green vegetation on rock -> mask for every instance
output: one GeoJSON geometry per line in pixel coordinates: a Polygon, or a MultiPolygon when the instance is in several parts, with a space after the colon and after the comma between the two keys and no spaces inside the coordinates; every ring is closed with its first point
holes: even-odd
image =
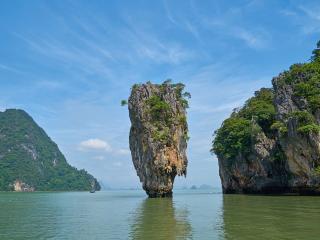
{"type": "Polygon", "coordinates": [[[233,112],[230,117],[224,121],[222,125],[215,133],[215,137],[211,151],[222,157],[227,159],[234,158],[240,154],[245,155],[250,152],[250,148],[256,134],[264,130],[267,131],[271,129],[271,127],[275,121],[275,109],[272,102],[273,98],[273,92],[271,89],[263,88],[261,90],[255,92],[255,96],[249,99],[241,109],[233,112]]]}
{"type": "Polygon", "coordinates": [[[27,113],[22,110],[9,109],[4,112],[0,112],[0,191],[8,191],[13,190],[13,185],[15,181],[20,181],[37,190],[42,191],[65,191],[90,190],[93,184],[98,191],[100,188],[99,184],[94,177],[89,174],[84,170],[78,170],[67,163],[65,158],[59,150],[57,145],[47,136],[43,129],[39,127],[27,113]]]}
{"type": "Polygon", "coordinates": [[[221,127],[215,133],[216,137],[213,143],[213,147],[211,151],[216,153],[217,155],[228,159],[236,157],[240,152],[245,154],[249,152],[249,148],[248,148],[251,144],[251,124],[250,120],[235,116],[233,116],[228,119],[224,121],[221,127]]]}
{"type": "MultiPolygon", "coordinates": [[[[159,87],[160,91],[157,93],[155,93],[146,100],[145,103],[147,107],[150,114],[150,121],[154,127],[152,133],[152,137],[155,141],[159,141],[166,144],[170,145],[170,126],[175,123],[181,125],[186,131],[187,127],[187,120],[185,114],[176,113],[172,112],[171,104],[164,99],[164,95],[168,88],[173,88],[177,98],[182,107],[185,109],[189,107],[187,98],[191,98],[190,93],[184,92],[185,84],[179,83],[173,84],[170,79],[163,82],[159,87]]],[[[187,132],[184,136],[186,140],[190,140],[187,132]]],[[[151,81],[147,83],[152,84],[151,81]]]]}
{"type": "Polygon", "coordinates": [[[307,100],[309,110],[313,113],[320,108],[320,59],[319,54],[320,40],[317,44],[317,48],[313,51],[313,55],[311,58],[311,62],[300,64],[295,64],[291,66],[289,71],[284,72],[283,84],[292,84],[293,86],[294,92],[296,96],[301,97],[307,100]]]}
{"type": "Polygon", "coordinates": [[[320,133],[320,127],[317,123],[314,115],[320,108],[320,41],[319,41],[311,59],[311,61],[303,64],[295,64],[291,66],[289,70],[280,75],[277,84],[280,86],[288,85],[292,87],[294,94],[297,98],[304,99],[306,103],[306,109],[298,110],[294,111],[287,115],[284,119],[276,120],[276,111],[274,102],[274,89],[263,88],[255,93],[255,96],[246,101],[243,107],[239,110],[234,111],[228,119],[224,121],[221,127],[215,131],[215,136],[211,151],[226,159],[233,158],[240,155],[244,155],[250,152],[250,148],[254,142],[256,134],[260,131],[270,137],[274,136],[275,132],[278,132],[280,137],[286,135],[288,131],[287,120],[296,120],[298,133],[303,134],[316,133],[320,133]]]}

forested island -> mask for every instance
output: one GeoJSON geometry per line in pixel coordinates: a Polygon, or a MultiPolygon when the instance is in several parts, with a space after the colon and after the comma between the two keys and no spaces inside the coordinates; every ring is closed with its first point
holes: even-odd
{"type": "Polygon", "coordinates": [[[43,129],[39,127],[29,115],[24,110],[10,109],[0,113],[0,191],[79,191],[100,190],[100,186],[95,178],[84,170],[78,170],[74,167],[70,166],[56,144],[49,138],[43,129]]]}
{"type": "Polygon", "coordinates": [[[224,193],[275,193],[320,194],[320,92],[320,41],[319,41],[310,61],[306,63],[295,64],[272,80],[273,88],[262,88],[239,109],[235,109],[229,118],[225,120],[220,128],[216,130],[211,151],[217,155],[219,163],[219,171],[224,193]]]}

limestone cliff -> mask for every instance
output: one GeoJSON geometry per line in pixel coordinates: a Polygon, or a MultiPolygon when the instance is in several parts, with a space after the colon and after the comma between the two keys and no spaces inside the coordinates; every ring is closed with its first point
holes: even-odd
{"type": "Polygon", "coordinates": [[[273,89],[262,89],[256,92],[254,97],[248,100],[242,108],[234,111],[230,117],[224,121],[221,127],[215,133],[212,151],[218,155],[220,177],[224,193],[285,193],[308,194],[320,194],[320,83],[320,60],[317,47],[311,62],[303,64],[295,64],[288,70],[273,79],[273,89]]]}
{"type": "Polygon", "coordinates": [[[145,84],[137,84],[133,86],[128,103],[129,112],[131,123],[129,142],[133,163],[145,191],[151,197],[162,197],[171,196],[174,180],[177,174],[186,176],[187,170],[187,162],[186,152],[188,136],[188,128],[186,120],[186,109],[189,105],[185,97],[190,97],[190,93],[183,93],[184,84],[172,84],[169,80],[160,85],[148,82],[145,84]]]}

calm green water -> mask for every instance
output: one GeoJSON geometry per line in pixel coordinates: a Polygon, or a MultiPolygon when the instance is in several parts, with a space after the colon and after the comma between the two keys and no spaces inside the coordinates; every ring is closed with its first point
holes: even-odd
{"type": "Polygon", "coordinates": [[[220,192],[192,190],[184,191],[175,191],[173,199],[147,199],[142,191],[106,191],[93,194],[81,192],[71,193],[0,193],[0,239],[84,239],[88,240],[95,239],[229,239],[309,239],[320,239],[320,197],[305,197],[251,196],[231,195],[223,196],[220,192]]]}

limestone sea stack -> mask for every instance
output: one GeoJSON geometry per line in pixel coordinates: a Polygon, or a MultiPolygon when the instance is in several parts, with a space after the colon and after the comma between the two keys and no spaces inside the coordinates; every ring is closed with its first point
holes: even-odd
{"type": "Polygon", "coordinates": [[[190,97],[189,93],[184,91],[184,85],[180,83],[172,84],[169,79],[162,84],[153,84],[150,82],[143,84],[135,84],[132,88],[128,103],[129,113],[131,125],[129,140],[130,147],[133,163],[144,189],[149,197],[168,197],[172,196],[173,183],[176,176],[186,176],[188,162],[186,152],[188,137],[188,127],[186,119],[186,109],[189,103],[186,99],[190,97]]]}
{"type": "Polygon", "coordinates": [[[254,97],[250,98],[241,109],[236,109],[215,133],[212,151],[218,155],[220,176],[224,193],[285,193],[305,195],[320,195],[320,41],[309,63],[291,65],[289,70],[282,73],[272,80],[273,87],[269,89],[264,88],[256,92],[254,97]]]}

